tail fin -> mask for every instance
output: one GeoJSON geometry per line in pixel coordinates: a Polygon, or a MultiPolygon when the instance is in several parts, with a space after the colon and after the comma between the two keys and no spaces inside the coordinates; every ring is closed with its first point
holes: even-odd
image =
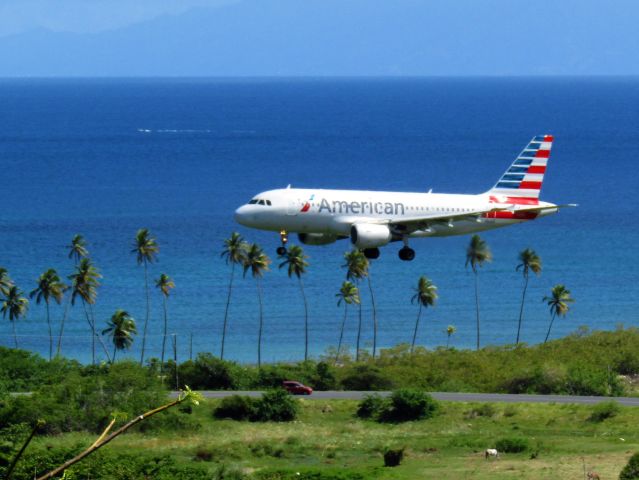
{"type": "Polygon", "coordinates": [[[524,197],[532,200],[538,199],[547,165],[553,140],[553,135],[543,135],[539,136],[535,136],[518,156],[514,162],[510,167],[502,176],[495,186],[486,193],[492,195],[497,195],[511,197],[524,197]]]}

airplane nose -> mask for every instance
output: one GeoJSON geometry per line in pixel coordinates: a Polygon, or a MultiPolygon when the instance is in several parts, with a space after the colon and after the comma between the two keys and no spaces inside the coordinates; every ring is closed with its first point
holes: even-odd
{"type": "Polygon", "coordinates": [[[244,205],[236,209],[234,216],[235,221],[240,224],[243,225],[247,226],[248,216],[249,218],[248,211],[249,209],[247,205],[244,205]]]}

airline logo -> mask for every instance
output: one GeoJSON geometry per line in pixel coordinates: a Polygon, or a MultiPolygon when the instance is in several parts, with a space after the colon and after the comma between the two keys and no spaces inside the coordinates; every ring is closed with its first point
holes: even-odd
{"type": "Polygon", "coordinates": [[[549,157],[553,139],[552,135],[535,136],[496,184],[493,190],[500,190],[507,194],[509,193],[514,194],[513,190],[526,190],[530,191],[531,196],[538,197],[541,188],[549,157]]]}
{"type": "Polygon", "coordinates": [[[311,206],[311,203],[309,202],[312,202],[314,198],[314,193],[309,199],[309,200],[305,202],[300,211],[301,213],[305,213],[309,211],[311,206]]]}

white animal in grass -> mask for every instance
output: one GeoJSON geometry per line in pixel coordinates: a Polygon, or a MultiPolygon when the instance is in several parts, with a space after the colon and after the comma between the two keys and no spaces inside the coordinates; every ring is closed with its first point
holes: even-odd
{"type": "Polygon", "coordinates": [[[485,452],[485,458],[487,459],[490,457],[499,458],[499,453],[497,449],[486,449],[485,452]]]}

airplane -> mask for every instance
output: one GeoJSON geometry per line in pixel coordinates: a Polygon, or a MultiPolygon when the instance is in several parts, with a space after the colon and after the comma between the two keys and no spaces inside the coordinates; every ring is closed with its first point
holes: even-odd
{"type": "Polygon", "coordinates": [[[277,250],[278,255],[285,256],[289,232],[297,233],[300,242],[306,245],[326,245],[341,239],[350,239],[353,246],[363,251],[368,259],[377,259],[380,254],[379,247],[400,241],[404,244],[398,253],[401,260],[412,261],[416,253],[409,245],[409,238],[436,237],[469,234],[529,221],[558,212],[561,208],[578,206],[574,204],[559,205],[538,200],[553,141],[553,135],[538,135],[531,140],[490,190],[477,195],[432,193],[432,189],[425,193],[290,188],[271,190],[260,193],[235,211],[234,220],[242,225],[257,229],[279,232],[282,245],[277,250]]]}

